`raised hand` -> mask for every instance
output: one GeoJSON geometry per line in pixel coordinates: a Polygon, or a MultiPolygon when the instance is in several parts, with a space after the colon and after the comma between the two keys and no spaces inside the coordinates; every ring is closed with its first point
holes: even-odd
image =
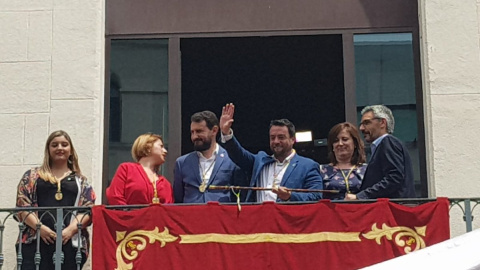
{"type": "Polygon", "coordinates": [[[226,135],[230,134],[230,129],[234,121],[233,117],[234,115],[234,110],[235,108],[233,103],[230,103],[225,105],[222,109],[222,113],[219,124],[221,130],[224,135],[226,135]]]}

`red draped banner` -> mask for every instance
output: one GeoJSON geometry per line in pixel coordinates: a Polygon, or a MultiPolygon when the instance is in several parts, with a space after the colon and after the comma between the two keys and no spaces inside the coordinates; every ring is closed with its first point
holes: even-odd
{"type": "Polygon", "coordinates": [[[315,204],[293,205],[266,203],[259,205],[243,205],[240,212],[236,205],[221,205],[214,203],[193,206],[171,205],[154,205],[142,209],[129,211],[109,210],[102,206],[94,206],[93,211],[93,245],[92,249],[94,270],[161,269],[207,269],[211,270],[238,269],[246,270],[263,269],[355,269],[370,265],[408,253],[445,240],[449,238],[449,201],[445,198],[441,198],[436,201],[413,207],[403,206],[384,200],[368,204],[347,204],[324,201],[315,204]]]}

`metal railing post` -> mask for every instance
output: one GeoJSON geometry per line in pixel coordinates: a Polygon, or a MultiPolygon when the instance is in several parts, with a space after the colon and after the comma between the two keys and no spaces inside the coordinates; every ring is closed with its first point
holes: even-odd
{"type": "MultiPolygon", "coordinates": [[[[81,270],[82,255],[81,252],[81,242],[82,225],[81,221],[78,221],[77,226],[78,231],[77,234],[78,239],[77,242],[77,247],[75,259],[76,260],[77,270],[81,270]]],[[[76,217],[75,220],[77,220],[76,217]]]]}
{"type": "Polygon", "coordinates": [[[22,233],[25,228],[25,226],[23,222],[20,222],[18,226],[19,226],[19,230],[18,243],[19,244],[17,252],[17,267],[18,269],[22,269],[22,263],[23,259],[22,252],[22,233]]]}
{"type": "Polygon", "coordinates": [[[4,223],[0,224],[0,270],[2,270],[2,269],[4,262],[3,245],[3,235],[5,227],[4,223]]]}
{"type": "Polygon", "coordinates": [[[63,220],[63,208],[57,208],[56,223],[55,228],[56,226],[56,235],[57,233],[56,242],[56,248],[54,258],[55,266],[55,270],[61,270],[61,266],[63,262],[62,240],[63,220]]]}
{"type": "Polygon", "coordinates": [[[472,214],[471,203],[470,199],[465,199],[464,203],[465,211],[464,216],[464,220],[466,223],[466,230],[467,232],[471,232],[472,230],[472,222],[473,218],[472,214]]]}

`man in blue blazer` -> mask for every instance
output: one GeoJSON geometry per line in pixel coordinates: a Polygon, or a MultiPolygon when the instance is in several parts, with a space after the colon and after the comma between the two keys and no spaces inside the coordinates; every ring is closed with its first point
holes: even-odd
{"type": "Polygon", "coordinates": [[[174,172],[174,181],[173,186],[175,203],[204,203],[210,201],[229,202],[236,201],[235,195],[229,190],[209,190],[210,185],[223,186],[243,186],[248,184],[246,174],[236,165],[231,160],[225,150],[216,143],[216,137],[219,130],[218,119],[214,113],[209,111],[202,111],[194,114],[191,118],[191,139],[194,145],[195,151],[179,157],[176,161],[174,172]]]}
{"type": "Polygon", "coordinates": [[[227,104],[223,109],[220,121],[221,135],[221,141],[232,160],[246,172],[251,172],[252,177],[250,183],[250,187],[257,187],[272,188],[272,191],[260,191],[254,192],[250,190],[247,194],[246,201],[254,202],[273,201],[317,201],[322,198],[321,193],[317,192],[293,192],[288,189],[323,189],[323,181],[319,169],[319,164],[312,160],[298,155],[293,148],[295,141],[295,127],[288,119],[273,120],[270,125],[269,136],[270,134],[270,145],[273,155],[268,155],[262,151],[255,155],[244,149],[233,135],[231,127],[233,122],[234,108],[234,104],[227,104]]]}
{"type": "Polygon", "coordinates": [[[346,199],[365,199],[388,198],[415,198],[414,179],[412,165],[408,150],[399,139],[391,135],[394,130],[394,118],[390,109],[383,105],[366,106],[361,112],[362,116],[360,126],[360,130],[363,134],[366,142],[371,143],[371,157],[366,170],[359,193],[355,194],[347,194],[346,199]]]}

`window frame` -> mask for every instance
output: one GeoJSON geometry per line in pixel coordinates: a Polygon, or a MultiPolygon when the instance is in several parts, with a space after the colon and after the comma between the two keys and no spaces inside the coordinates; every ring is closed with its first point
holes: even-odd
{"type": "MultiPolygon", "coordinates": [[[[236,27],[227,24],[232,29],[226,29],[221,31],[200,25],[201,29],[182,21],[180,26],[161,24],[166,20],[173,19],[175,13],[169,14],[162,10],[165,1],[144,0],[136,4],[133,9],[128,0],[106,0],[105,66],[104,127],[102,190],[103,194],[103,203],[106,203],[105,191],[108,181],[109,116],[110,104],[110,53],[112,40],[123,39],[168,39],[168,70],[169,75],[168,96],[169,109],[168,114],[169,138],[181,138],[181,125],[175,124],[181,122],[181,63],[180,40],[186,38],[258,37],[338,34],[342,35],[344,68],[345,120],[353,123],[357,123],[355,80],[355,63],[353,35],[358,34],[393,33],[411,33],[413,51],[418,138],[421,186],[420,191],[422,197],[428,197],[428,190],[426,148],[424,118],[424,101],[422,86],[419,30],[417,0],[391,0],[386,11],[383,0],[374,0],[372,4],[364,6],[360,0],[346,3],[338,3],[334,1],[327,3],[320,3],[315,0],[303,0],[304,4],[313,8],[323,5],[325,15],[330,8],[344,9],[349,14],[340,20],[335,20],[330,17],[326,21],[316,23],[311,19],[289,14],[288,10],[281,11],[271,16],[289,20],[292,26],[288,31],[278,22],[278,26],[266,23],[263,25],[257,21],[236,27]],[[167,18],[161,16],[157,13],[153,24],[149,19],[150,11],[145,18],[145,9],[158,10],[164,14],[167,18]],[[371,17],[365,17],[358,13],[363,7],[371,17]],[[397,12],[397,16],[388,16],[389,12],[397,12]],[[307,29],[309,24],[314,25],[314,29],[307,29]],[[263,31],[258,29],[259,25],[263,27],[263,31]],[[127,10],[129,15],[125,17],[127,10]],[[402,14],[398,15],[399,9],[402,14]]],[[[181,155],[181,140],[170,140],[167,159],[168,164],[174,164],[177,157],[181,155]]],[[[239,6],[232,2],[223,2],[219,7],[224,14],[225,5],[241,10],[244,6],[239,6]]],[[[277,3],[284,8],[292,5],[290,1],[282,1],[277,3]]],[[[251,0],[245,0],[259,7],[259,15],[263,12],[258,2],[251,0]]],[[[193,9],[188,9],[193,17],[198,16],[200,11],[193,9]]],[[[219,16],[218,21],[228,21],[228,16],[219,16]]],[[[166,172],[167,179],[173,179],[173,172],[166,172]]],[[[219,0],[207,0],[208,5],[218,3],[219,0]]],[[[181,12],[181,3],[173,3],[181,12]]]]}

